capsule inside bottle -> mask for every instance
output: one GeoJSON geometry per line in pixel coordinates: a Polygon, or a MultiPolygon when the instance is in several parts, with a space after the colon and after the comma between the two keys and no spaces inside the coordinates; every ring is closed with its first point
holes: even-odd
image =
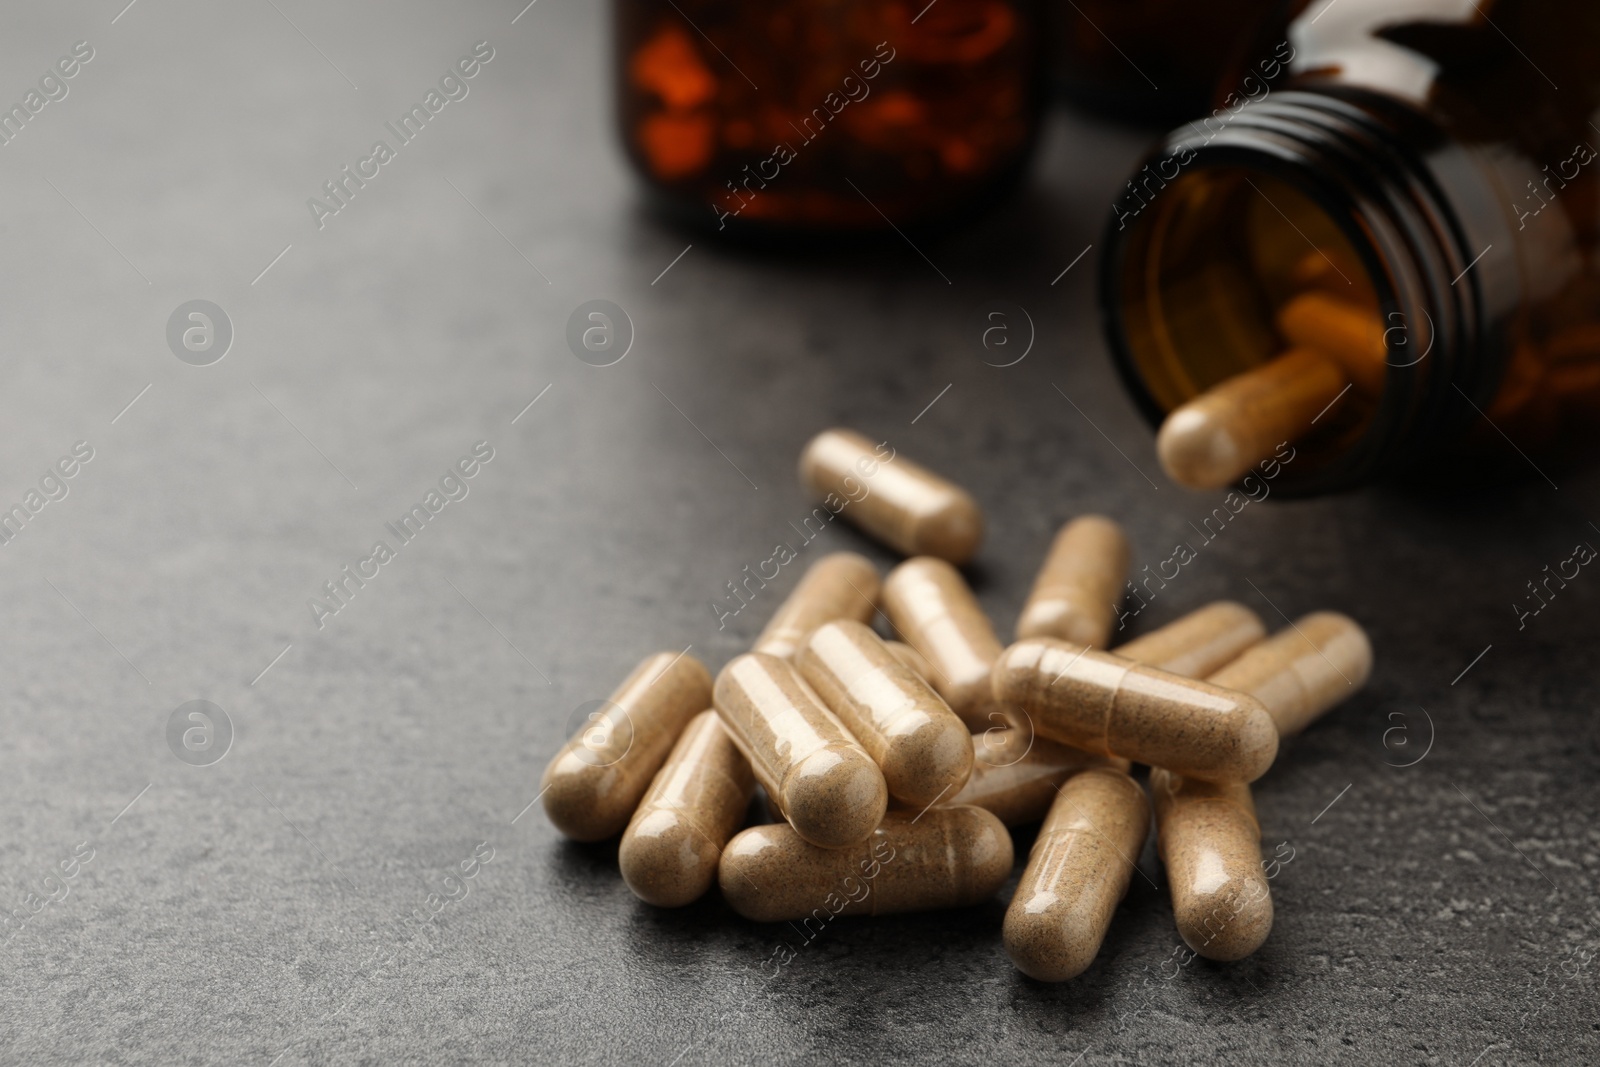
{"type": "MultiPolygon", "coordinates": [[[[1434,326],[1421,316],[1379,315],[1393,303],[1390,274],[1373,268],[1372,234],[1311,191],[1321,185],[1222,160],[1220,142],[1200,148],[1208,161],[1186,168],[1112,240],[1105,293],[1113,352],[1151,419],[1163,424],[1157,450],[1175,482],[1197,488],[1218,488],[1237,480],[1259,500],[1267,491],[1299,493],[1351,484],[1398,460],[1403,433],[1393,431],[1399,410],[1410,407],[1411,386],[1391,395],[1388,377],[1411,378],[1396,367],[1415,362],[1432,346],[1434,326]]],[[[1262,126],[1249,134],[1277,147],[1279,135],[1262,126]]]]}
{"type": "Polygon", "coordinates": [[[1370,397],[1376,397],[1384,388],[1388,359],[1385,323],[1376,308],[1368,308],[1325,292],[1312,291],[1295,296],[1278,311],[1277,320],[1279,330],[1292,346],[1313,351],[1337,363],[1354,385],[1370,397]]]}
{"type": "Polygon", "coordinates": [[[1219,488],[1234,483],[1261,462],[1271,459],[1281,446],[1302,439],[1351,383],[1337,363],[1307,348],[1294,350],[1225,381],[1168,414],[1157,436],[1157,452],[1164,470],[1177,483],[1192,488],[1219,488]]]}

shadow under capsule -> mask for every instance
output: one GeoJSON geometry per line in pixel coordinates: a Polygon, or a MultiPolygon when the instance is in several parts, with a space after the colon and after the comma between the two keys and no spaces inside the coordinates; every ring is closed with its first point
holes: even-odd
{"type": "Polygon", "coordinates": [[[619,835],[602,841],[594,842],[578,842],[563,837],[553,844],[550,849],[556,873],[565,881],[590,881],[601,878],[620,880],[620,872],[618,862],[619,835]]]}

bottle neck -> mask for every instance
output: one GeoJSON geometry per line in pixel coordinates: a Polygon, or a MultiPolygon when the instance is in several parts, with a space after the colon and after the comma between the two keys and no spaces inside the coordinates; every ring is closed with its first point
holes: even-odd
{"type": "MultiPolygon", "coordinates": [[[[1134,337],[1150,333],[1142,318],[1172,315],[1171,293],[1162,294],[1155,261],[1180,233],[1200,231],[1220,248],[1237,239],[1225,217],[1206,218],[1204,198],[1173,197],[1175,184],[1225,172],[1240,178],[1260,195],[1262,185],[1292,190],[1340,234],[1368,276],[1382,323],[1385,358],[1381,389],[1359,429],[1312,439],[1300,461],[1285,466],[1281,489],[1299,495],[1340,490],[1404,468],[1460,436],[1498,385],[1502,359],[1487,342],[1486,304],[1474,262],[1484,249],[1473,246],[1454,205],[1461,183],[1479,181],[1461,149],[1433,124],[1411,109],[1374,96],[1344,97],[1316,91],[1282,91],[1242,109],[1177,131],[1154,153],[1112,212],[1102,270],[1102,308],[1117,367],[1147,417],[1158,425],[1172,405],[1172,391],[1150,381],[1150,361],[1139,358],[1134,337]]],[[[1278,210],[1285,223],[1314,247],[1303,227],[1278,210]]],[[[1170,354],[1180,364],[1186,359],[1181,349],[1170,354]]],[[[1260,332],[1271,334],[1270,316],[1260,332]]]]}

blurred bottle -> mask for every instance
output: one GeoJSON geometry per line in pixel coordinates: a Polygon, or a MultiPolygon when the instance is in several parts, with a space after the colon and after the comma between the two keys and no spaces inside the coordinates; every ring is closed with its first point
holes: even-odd
{"type": "Polygon", "coordinates": [[[1071,99],[1089,109],[1127,120],[1172,124],[1207,113],[1220,77],[1255,39],[1259,27],[1283,7],[1283,0],[1110,0],[1051,0],[1048,15],[1056,54],[1052,60],[1054,79],[1071,99]]]}
{"type": "Polygon", "coordinates": [[[615,0],[617,110],[626,152],[661,207],[694,225],[747,236],[826,235],[926,226],[955,219],[992,201],[1019,176],[1035,139],[1042,105],[1043,73],[1035,3],[1027,0],[771,0],[615,0]]]}
{"type": "Polygon", "coordinates": [[[1301,366],[1306,351],[1334,365],[1344,388],[1300,427],[1279,485],[1310,493],[1344,487],[1405,467],[1458,476],[1489,455],[1520,465],[1596,439],[1600,420],[1600,28],[1600,5],[1592,0],[1313,0],[1292,23],[1274,55],[1249,72],[1240,102],[1172,134],[1127,184],[1113,208],[1102,275],[1102,311],[1116,360],[1127,384],[1153,423],[1222,383],[1275,419],[1285,414],[1272,379],[1306,386],[1300,411],[1317,388],[1301,366]]]}

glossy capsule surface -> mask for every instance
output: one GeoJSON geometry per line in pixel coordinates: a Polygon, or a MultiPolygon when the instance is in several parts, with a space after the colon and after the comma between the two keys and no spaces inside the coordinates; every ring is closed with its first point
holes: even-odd
{"type": "Polygon", "coordinates": [[[973,736],[974,758],[972,772],[965,787],[948,802],[955,805],[972,805],[992,812],[1008,827],[1038,822],[1049,810],[1058,793],[1059,785],[1078,772],[1096,767],[1128,770],[1129,761],[1100,755],[1035,736],[1030,737],[1024,727],[998,727],[973,736]]]}
{"type": "Polygon", "coordinates": [[[690,722],[654,779],[623,835],[617,857],[624,881],[639,899],[661,907],[681,907],[701,897],[714,884],[722,849],[742,824],[753,792],[753,777],[748,762],[735,746],[713,710],[703,711],[690,722]]]}
{"type": "Polygon", "coordinates": [[[1309,291],[1293,298],[1279,310],[1276,319],[1279,330],[1292,346],[1312,350],[1337,363],[1355,386],[1370,397],[1382,392],[1387,373],[1387,324],[1375,308],[1367,308],[1321,291],[1309,291]]]}
{"type": "Polygon", "coordinates": [[[865,841],[847,849],[821,849],[805,841],[787,824],[753,827],[737,835],[723,852],[718,880],[725,898],[738,914],[755,921],[807,921],[825,924],[837,915],[878,915],[970,906],[991,898],[1010,876],[1014,856],[1010,834],[994,815],[973,807],[934,807],[920,814],[890,813],[865,841]]]}
{"type": "Polygon", "coordinates": [[[865,841],[886,813],[888,795],[884,775],[872,758],[834,717],[788,661],[758,652],[735,657],[719,674],[714,687],[714,702],[717,712],[774,805],[805,840],[825,848],[839,848],[865,841]]]}
{"type": "MultiPolygon", "coordinates": [[[[1034,735],[1024,716],[1018,714],[1019,726],[986,730],[973,737],[975,760],[966,788],[951,802],[985,807],[1011,826],[1040,821],[1047,813],[1061,783],[1079,771],[1098,766],[1111,766],[1127,771],[1129,760],[1097,755],[1034,735]]],[[[1202,608],[1114,650],[1118,656],[1189,677],[1200,677],[1230,660],[1265,633],[1254,612],[1231,602],[1218,602],[1202,608]]]]}
{"type": "Polygon", "coordinates": [[[1017,639],[1043,635],[1097,648],[1105,647],[1110,638],[1129,565],[1131,547],[1120,525],[1104,516],[1090,515],[1077,518],[1061,527],[1040,570],[1016,626],[1017,639]]]}
{"type": "Polygon", "coordinates": [[[965,490],[898,454],[887,442],[877,444],[855,431],[831,428],[812,439],[802,453],[799,470],[802,484],[830,508],[867,533],[906,555],[932,555],[960,565],[976,554],[983,535],[983,516],[976,502],[965,490]]]}
{"type": "Polygon", "coordinates": [[[1160,768],[1152,768],[1150,779],[1158,831],[1158,850],[1165,867],[1176,924],[1185,943],[1203,958],[1219,961],[1239,960],[1258,950],[1271,931],[1274,914],[1268,879],[1262,867],[1259,843],[1260,833],[1249,786],[1242,783],[1211,783],[1177,775],[1160,768]]]}
{"type": "Polygon", "coordinates": [[[579,841],[599,841],[621,832],[688,721],[711,702],[711,678],[705,666],[688,654],[665,652],[648,656],[585,722],[546,767],[541,784],[544,808],[551,822],[565,835],[579,841]]]}
{"type": "Polygon", "coordinates": [[[1002,939],[1009,957],[1022,972],[1041,981],[1065,981],[1083,972],[1096,957],[1117,905],[1126,893],[1149,827],[1149,806],[1142,788],[1126,773],[1111,769],[1089,769],[1072,777],[1064,785],[1044,821],[1003,922],[1002,939]]]}
{"type": "Polygon", "coordinates": [[[884,582],[881,604],[895,635],[916,649],[929,663],[932,673],[928,681],[971,730],[981,730],[1000,724],[1003,720],[990,715],[999,712],[990,685],[990,672],[1002,649],[989,621],[960,573],[946,561],[922,556],[904,562],[892,570],[884,582]]]}
{"type": "Polygon", "coordinates": [[[858,622],[838,619],[814,630],[796,656],[796,663],[807,682],[882,769],[891,798],[921,807],[959,791],[967,779],[973,764],[973,745],[966,726],[922,678],[908,669],[870,628],[858,622]]]}
{"type": "Polygon", "coordinates": [[[1232,601],[1216,601],[1146,634],[1116,647],[1115,654],[1129,660],[1192,678],[1206,678],[1235,659],[1266,636],[1266,630],[1259,616],[1247,607],[1232,601]]]}
{"type": "Polygon", "coordinates": [[[1115,655],[1047,639],[1030,639],[1011,646],[995,666],[993,678],[995,697],[1022,706],[1037,734],[1101,754],[1114,755],[1209,780],[1253,781],[1268,770],[1277,752],[1278,733],[1270,715],[1255,697],[1129,661],[1115,655]]]}
{"type": "Polygon", "coordinates": [[[1220,488],[1236,481],[1258,463],[1272,456],[1281,444],[1301,439],[1350,382],[1338,363],[1308,349],[1294,349],[1281,356],[1228,379],[1169,413],[1157,436],[1157,453],[1164,470],[1177,483],[1192,488],[1220,488]]]}
{"type": "Polygon", "coordinates": [[[791,658],[809,634],[819,626],[835,619],[851,619],[865,623],[875,618],[881,582],[876,567],[866,558],[854,553],[840,552],[823,556],[809,568],[786,600],[781,604],[753,645],[751,650],[785,658],[791,658]]]}
{"type": "Polygon", "coordinates": [[[909,645],[901,641],[890,640],[884,643],[902,663],[925,681],[931,677],[933,670],[927,659],[909,645]]]}
{"type": "Polygon", "coordinates": [[[1264,704],[1282,737],[1296,734],[1333,707],[1357,693],[1370,676],[1374,659],[1371,644],[1363,628],[1351,618],[1335,612],[1318,612],[1303,617],[1208,677],[1213,684],[1249,694],[1264,704]]]}

